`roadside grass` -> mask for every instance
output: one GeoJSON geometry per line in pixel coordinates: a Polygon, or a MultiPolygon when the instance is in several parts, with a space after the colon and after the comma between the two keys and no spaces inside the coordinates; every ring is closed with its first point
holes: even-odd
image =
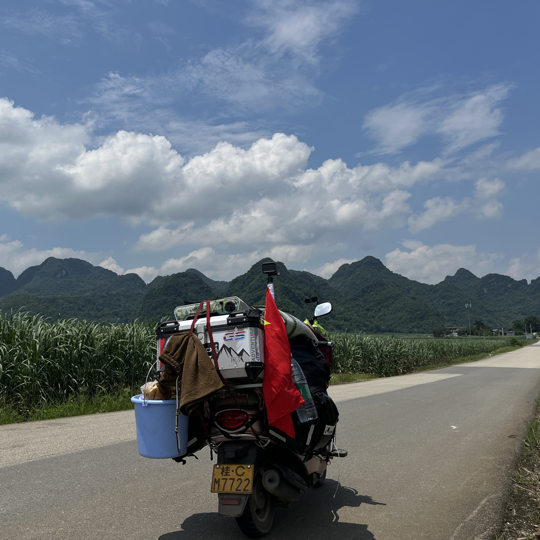
{"type": "MultiPolygon", "coordinates": [[[[436,363],[417,367],[411,372],[413,373],[445,368],[453,365],[477,361],[508,352],[511,352],[522,348],[522,345],[514,345],[502,347],[490,353],[482,353],[474,355],[466,356],[447,361],[443,361],[436,363]]],[[[330,385],[344,384],[349,383],[379,378],[378,376],[364,373],[333,373],[330,381],[330,385]]]]}
{"type": "Polygon", "coordinates": [[[333,360],[332,372],[337,373],[366,373],[382,377],[387,377],[401,375],[430,367],[438,367],[442,365],[450,365],[454,362],[461,362],[463,357],[471,358],[477,355],[487,355],[504,347],[526,345],[526,341],[515,338],[501,340],[495,339],[488,339],[484,340],[455,338],[449,339],[403,339],[388,337],[378,337],[340,332],[329,333],[329,338],[333,343],[333,360]]]}
{"type": "MultiPolygon", "coordinates": [[[[91,396],[83,392],[72,396],[66,402],[54,402],[43,406],[25,407],[16,408],[12,405],[0,403],[0,425],[31,421],[51,419],[99,413],[113,412],[132,409],[133,405],[130,401],[131,396],[138,394],[140,390],[138,386],[117,389],[91,396]]],[[[472,362],[521,348],[520,344],[500,348],[490,353],[484,353],[457,358],[453,360],[415,367],[412,372],[418,372],[442,368],[462,363],[472,362]]],[[[375,379],[380,377],[374,374],[362,373],[333,373],[330,382],[331,386],[375,379]]]]}
{"type": "Polygon", "coordinates": [[[348,383],[379,378],[375,375],[363,373],[333,373],[330,380],[330,385],[335,385],[348,383]]]}
{"type": "MultiPolygon", "coordinates": [[[[532,453],[533,449],[537,447],[540,441],[540,424],[539,419],[535,418],[527,424],[525,435],[525,442],[526,448],[525,453],[528,455],[532,453]]],[[[540,406],[540,397],[536,402],[537,410],[540,406]]]]}
{"type": "Polygon", "coordinates": [[[413,372],[419,372],[429,370],[439,369],[457,364],[472,362],[485,359],[493,356],[517,350],[522,348],[522,345],[514,345],[502,347],[490,353],[482,353],[474,355],[457,358],[453,360],[445,361],[415,368],[413,372]]]}
{"type": "Polygon", "coordinates": [[[0,425],[31,421],[52,419],[100,413],[114,412],[132,409],[133,405],[130,400],[132,396],[140,393],[140,387],[124,388],[108,394],[91,397],[84,395],[78,395],[64,403],[53,403],[45,406],[32,409],[20,410],[16,410],[13,406],[9,406],[0,407],[0,425]]]}
{"type": "Polygon", "coordinates": [[[515,469],[511,477],[513,486],[510,491],[502,520],[501,530],[495,535],[494,540],[524,540],[538,538],[540,534],[540,514],[538,510],[538,500],[540,496],[540,396],[536,401],[536,407],[534,416],[525,426],[521,447],[516,456],[515,469]]]}

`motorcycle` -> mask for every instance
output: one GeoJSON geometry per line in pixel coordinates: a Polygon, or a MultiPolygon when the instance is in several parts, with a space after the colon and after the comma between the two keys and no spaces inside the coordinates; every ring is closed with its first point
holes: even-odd
{"type": "MultiPolygon", "coordinates": [[[[165,335],[190,329],[206,348],[209,357],[213,358],[224,387],[205,399],[196,416],[190,416],[187,429],[182,427],[179,398],[181,391],[177,376],[176,383],[176,432],[179,455],[173,460],[185,464],[187,458],[209,445],[211,458],[217,457],[212,471],[211,492],[217,494],[219,515],[235,518],[240,530],[250,538],[261,538],[271,530],[275,506],[289,506],[310,489],[322,487],[325,480],[328,466],[333,458],[346,456],[347,452],[336,447],[337,408],[327,393],[330,371],[332,344],[313,328],[282,312],[291,351],[291,378],[304,399],[304,405],[291,414],[295,434],[294,438],[269,424],[263,386],[265,371],[263,348],[265,318],[263,309],[251,307],[235,297],[206,304],[206,324],[198,320],[198,314],[204,314],[203,303],[180,307],[175,310],[177,323],[162,323],[158,328],[158,354],[165,348],[165,335]],[[227,327],[221,332],[220,322],[227,327]]],[[[273,276],[278,275],[275,263],[265,263],[262,270],[268,277],[268,286],[273,295],[273,276]]],[[[332,311],[331,303],[316,304],[314,318],[323,317],[332,311]]]]}

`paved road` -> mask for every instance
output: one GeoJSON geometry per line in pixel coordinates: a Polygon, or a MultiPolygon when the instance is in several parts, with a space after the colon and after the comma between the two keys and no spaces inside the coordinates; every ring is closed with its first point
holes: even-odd
{"type": "MultiPolygon", "coordinates": [[[[277,509],[275,525],[268,539],[389,540],[488,540],[497,523],[518,441],[540,391],[540,346],[536,345],[490,359],[431,372],[333,387],[331,392],[340,409],[339,445],[350,450],[348,459],[333,461],[325,488],[310,492],[289,509],[277,509]]],[[[184,467],[169,460],[148,460],[137,455],[132,411],[0,427],[0,539],[46,539],[177,540],[206,539],[221,540],[243,538],[233,520],[218,517],[215,496],[209,493],[211,465],[207,451],[184,467]]]]}

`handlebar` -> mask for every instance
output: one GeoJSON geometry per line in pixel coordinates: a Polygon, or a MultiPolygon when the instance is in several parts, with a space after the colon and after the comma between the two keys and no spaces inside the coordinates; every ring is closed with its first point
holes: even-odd
{"type": "Polygon", "coordinates": [[[333,346],[333,342],[331,341],[320,341],[319,339],[318,344],[324,346],[328,346],[332,347],[333,346]]]}

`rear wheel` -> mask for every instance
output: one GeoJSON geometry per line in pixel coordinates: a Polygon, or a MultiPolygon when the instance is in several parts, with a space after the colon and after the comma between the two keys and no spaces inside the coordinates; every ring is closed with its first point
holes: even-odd
{"type": "Polygon", "coordinates": [[[260,538],[266,535],[272,527],[274,514],[274,500],[272,495],[265,490],[262,484],[262,479],[259,477],[255,482],[253,491],[249,498],[242,516],[236,518],[236,522],[244,534],[250,538],[260,538]]]}

